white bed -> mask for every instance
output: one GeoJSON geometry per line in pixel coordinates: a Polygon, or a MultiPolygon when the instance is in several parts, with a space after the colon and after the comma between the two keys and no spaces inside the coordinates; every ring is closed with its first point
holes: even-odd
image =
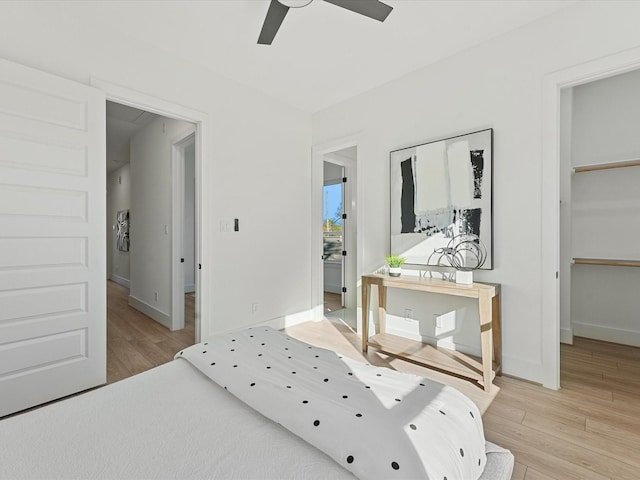
{"type": "MultiPolygon", "coordinates": [[[[0,421],[0,479],[156,479],[165,478],[194,479],[206,478],[269,479],[354,479],[353,475],[331,458],[280,425],[262,415],[217,384],[182,358],[122,381],[37,410],[0,421]]],[[[486,464],[480,479],[485,480],[510,479],[514,457],[507,451],[486,442],[486,464]]],[[[385,448],[388,438],[384,431],[375,436],[367,435],[362,438],[363,445],[385,448]]],[[[379,478],[390,478],[380,471],[379,478]]],[[[196,350],[206,351],[197,345],[196,350]]]]}

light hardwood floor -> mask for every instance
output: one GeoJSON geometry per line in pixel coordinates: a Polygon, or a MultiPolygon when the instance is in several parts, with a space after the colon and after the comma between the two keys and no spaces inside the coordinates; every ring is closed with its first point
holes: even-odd
{"type": "Polygon", "coordinates": [[[417,374],[455,386],[475,401],[483,413],[486,438],[512,451],[516,460],[513,480],[572,479],[640,479],[640,349],[577,338],[573,346],[561,345],[561,390],[556,392],[534,384],[504,376],[495,380],[496,392],[488,394],[470,382],[383,355],[371,348],[367,354],[362,355],[360,337],[347,326],[325,320],[288,328],[287,333],[304,341],[335,350],[347,356],[398,370],[417,374]]]}
{"type": "Polygon", "coordinates": [[[128,289],[111,281],[107,281],[107,383],[109,384],[172,360],[176,352],[195,342],[194,302],[195,298],[192,294],[185,295],[185,329],[173,332],[128,305],[128,289]]]}
{"type": "Polygon", "coordinates": [[[342,296],[338,293],[324,292],[324,313],[334,312],[343,309],[342,302],[342,296]]]}
{"type": "MultiPolygon", "coordinates": [[[[427,377],[456,387],[476,402],[483,413],[486,438],[512,451],[516,460],[513,480],[617,479],[640,480],[640,349],[591,340],[576,338],[573,346],[561,345],[561,390],[556,392],[524,381],[504,376],[495,381],[496,389],[489,395],[471,382],[384,355],[370,348],[368,354],[362,354],[360,337],[349,327],[342,323],[324,320],[289,327],[286,333],[303,341],[334,350],[352,358],[427,377]]],[[[192,323],[184,331],[171,332],[128,306],[126,300],[127,290],[108,281],[110,296],[108,318],[108,378],[112,382],[170,360],[177,351],[194,342],[194,328],[192,323]]]]}

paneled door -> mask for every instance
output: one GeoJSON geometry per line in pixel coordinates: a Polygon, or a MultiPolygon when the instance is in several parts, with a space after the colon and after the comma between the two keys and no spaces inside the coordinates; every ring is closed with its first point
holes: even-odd
{"type": "Polygon", "coordinates": [[[105,383],[106,379],[106,293],[105,95],[96,89],[0,59],[0,417],[14,412],[105,383]]]}

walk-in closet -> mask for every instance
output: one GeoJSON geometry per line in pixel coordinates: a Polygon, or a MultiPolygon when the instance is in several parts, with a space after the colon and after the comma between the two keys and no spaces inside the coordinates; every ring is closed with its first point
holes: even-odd
{"type": "Polygon", "coordinates": [[[561,123],[561,202],[560,211],[561,245],[560,253],[561,271],[560,283],[561,342],[572,343],[574,336],[590,338],[640,347],[640,69],[577,86],[562,92],[561,123]]]}

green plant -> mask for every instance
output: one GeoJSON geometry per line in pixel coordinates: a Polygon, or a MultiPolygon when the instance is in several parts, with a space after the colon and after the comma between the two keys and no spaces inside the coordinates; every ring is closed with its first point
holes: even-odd
{"type": "Polygon", "coordinates": [[[391,255],[386,257],[386,261],[390,268],[396,268],[400,267],[406,262],[406,258],[395,255],[391,255]]]}

